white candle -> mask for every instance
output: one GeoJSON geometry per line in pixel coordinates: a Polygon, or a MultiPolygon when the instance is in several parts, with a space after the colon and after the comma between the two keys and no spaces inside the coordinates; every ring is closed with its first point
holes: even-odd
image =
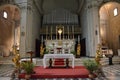
{"type": "Polygon", "coordinates": [[[46,39],[47,41],[47,36],[48,28],[46,25],[46,39]]]}
{"type": "Polygon", "coordinates": [[[74,26],[72,26],[72,28],[73,38],[74,40],[74,26]]]}
{"type": "Polygon", "coordinates": [[[64,39],[64,25],[63,27],[63,41],[64,39]]]}
{"type": "Polygon", "coordinates": [[[41,37],[41,42],[43,42],[43,34],[41,37]]]}
{"type": "Polygon", "coordinates": [[[57,25],[56,27],[56,41],[57,39],[57,25]]]}
{"type": "Polygon", "coordinates": [[[68,40],[69,38],[69,26],[67,26],[68,32],[68,40]]]}
{"type": "Polygon", "coordinates": [[[52,39],[52,25],[51,27],[51,41],[52,39]]]}
{"type": "Polygon", "coordinates": [[[78,34],[78,44],[80,40],[80,36],[78,34]]]}

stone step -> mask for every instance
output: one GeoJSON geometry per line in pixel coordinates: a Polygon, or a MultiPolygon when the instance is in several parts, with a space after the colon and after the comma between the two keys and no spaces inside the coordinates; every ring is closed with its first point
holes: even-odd
{"type": "MultiPolygon", "coordinates": [[[[75,59],[75,66],[83,65],[83,63],[82,59],[75,59]]],[[[43,66],[43,59],[36,59],[36,65],[39,66],[43,66]]],[[[69,65],[72,65],[72,60],[69,59],[69,65]]],[[[47,65],[49,65],[49,59],[47,62],[47,65]]]]}
{"type": "Polygon", "coordinates": [[[65,65],[64,61],[60,62],[58,61],[53,63],[54,66],[59,65],[65,65]]]}
{"type": "MultiPolygon", "coordinates": [[[[75,66],[83,65],[83,60],[87,58],[75,58],[75,66]]],[[[101,62],[100,60],[101,65],[106,66],[104,65],[109,65],[109,58],[108,58],[104,57],[106,58],[101,58],[101,62]]],[[[118,56],[114,56],[112,62],[113,60],[113,64],[120,64],[120,57],[118,56]]],[[[43,59],[36,59],[36,65],[41,66],[43,66],[43,59]]],[[[69,64],[71,65],[72,64],[72,60],[69,59],[69,64]]],[[[49,61],[47,61],[48,66],[49,65],[49,61]]]]}

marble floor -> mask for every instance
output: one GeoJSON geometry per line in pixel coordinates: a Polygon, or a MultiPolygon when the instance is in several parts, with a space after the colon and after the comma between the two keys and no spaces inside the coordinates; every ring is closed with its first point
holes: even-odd
{"type": "MultiPolygon", "coordinates": [[[[0,80],[18,80],[17,78],[13,79],[11,77],[11,75],[14,69],[14,66],[11,60],[12,58],[13,57],[5,58],[7,57],[2,58],[4,57],[0,57],[0,80]]],[[[94,79],[97,80],[120,80],[120,64],[115,64],[111,65],[107,65],[102,67],[102,69],[104,74],[105,75],[98,78],[94,79]]],[[[53,79],[36,79],[39,80],[91,80],[89,79],[74,78],[76,79],[69,78],[67,79],[64,78],[55,79],[57,78],[55,78],[53,79]]],[[[78,62],[80,62],[79,59],[78,62]]],[[[42,60],[41,58],[40,61],[42,60]]],[[[42,63],[37,63],[40,64],[42,63]]],[[[77,62],[76,65],[78,64],[77,62]]]]}

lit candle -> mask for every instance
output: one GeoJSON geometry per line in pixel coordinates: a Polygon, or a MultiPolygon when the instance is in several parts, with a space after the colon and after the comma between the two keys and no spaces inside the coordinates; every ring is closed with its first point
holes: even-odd
{"type": "Polygon", "coordinates": [[[73,38],[74,40],[74,26],[72,26],[72,28],[73,38]]]}

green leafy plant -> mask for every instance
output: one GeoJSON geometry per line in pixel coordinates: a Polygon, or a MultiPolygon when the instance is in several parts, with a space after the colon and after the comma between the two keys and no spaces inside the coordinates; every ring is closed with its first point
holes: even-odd
{"type": "Polygon", "coordinates": [[[98,71],[99,66],[97,62],[96,61],[91,59],[86,59],[88,60],[83,60],[83,62],[84,66],[88,69],[90,73],[94,73],[97,69],[98,71]]]}
{"type": "Polygon", "coordinates": [[[26,74],[32,74],[33,73],[34,65],[32,62],[28,61],[24,62],[22,62],[21,65],[24,70],[25,70],[26,74]]]}
{"type": "Polygon", "coordinates": [[[74,55],[76,55],[76,51],[74,50],[73,50],[70,52],[74,55]]]}
{"type": "Polygon", "coordinates": [[[50,51],[46,48],[44,52],[44,54],[48,54],[49,52],[50,51]]]}

